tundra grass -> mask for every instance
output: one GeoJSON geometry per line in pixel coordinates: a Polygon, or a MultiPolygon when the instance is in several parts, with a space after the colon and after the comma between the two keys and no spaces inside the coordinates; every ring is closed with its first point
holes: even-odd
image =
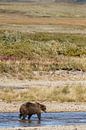
{"type": "Polygon", "coordinates": [[[1,3],[0,8],[0,12],[6,14],[10,15],[11,14],[20,15],[24,16],[22,15],[33,17],[56,17],[54,18],[58,17],[56,18],[60,17],[65,18],[69,17],[74,18],[74,17],[77,18],[82,18],[80,17],[86,18],[86,5],[80,4],[82,5],[78,4],[68,4],[54,3],[50,4],[52,3],[46,4],[48,3],[43,4],[35,3],[34,4],[28,3],[9,3],[11,4],[5,3],[1,3]]]}
{"type": "Polygon", "coordinates": [[[79,70],[86,71],[86,35],[78,34],[70,34],[52,33],[25,33],[6,31],[0,31],[0,73],[7,73],[15,75],[16,75],[19,71],[20,75],[24,75],[25,77],[31,76],[32,71],[48,71],[61,69],[66,70],[79,70]]]}
{"type": "Polygon", "coordinates": [[[86,88],[82,86],[78,85],[80,86],[67,86],[61,87],[61,86],[57,88],[56,87],[50,88],[41,88],[37,87],[36,89],[36,87],[25,89],[27,90],[19,90],[21,91],[17,90],[8,88],[9,89],[0,89],[0,100],[9,102],[16,101],[50,101],[65,102],[86,102],[86,88]]]}
{"type": "Polygon", "coordinates": [[[18,56],[21,57],[21,58],[30,56],[31,53],[32,55],[36,54],[35,57],[36,59],[36,55],[43,57],[45,55],[52,57],[54,57],[56,54],[61,55],[61,54],[67,56],[81,56],[86,55],[86,35],[78,34],[69,34],[63,33],[65,34],[57,33],[39,33],[22,33],[18,32],[4,31],[0,31],[0,55],[5,55],[10,56],[12,55],[18,57],[18,56]]]}

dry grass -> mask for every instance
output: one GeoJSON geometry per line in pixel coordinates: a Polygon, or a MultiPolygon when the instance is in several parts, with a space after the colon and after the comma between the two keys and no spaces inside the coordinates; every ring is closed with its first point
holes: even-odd
{"type": "Polygon", "coordinates": [[[75,4],[68,4],[56,3],[58,4],[54,3],[56,4],[52,3],[54,4],[49,3],[41,4],[32,3],[34,4],[30,3],[9,3],[11,4],[5,3],[6,4],[2,3],[0,6],[0,12],[10,14],[19,14],[35,17],[73,17],[71,18],[76,17],[76,18],[81,17],[86,17],[86,5],[84,4],[85,5],[75,4]]]}
{"type": "Polygon", "coordinates": [[[27,24],[31,25],[35,24],[36,25],[67,25],[81,25],[86,26],[86,5],[81,5],[65,4],[34,4],[27,4],[23,3],[17,4],[18,3],[4,4],[2,3],[0,6],[0,24],[20,24],[27,25],[27,24]]]}
{"type": "Polygon", "coordinates": [[[49,72],[51,71],[54,72],[57,70],[64,70],[71,71],[69,70],[77,71],[75,70],[86,72],[86,58],[82,57],[83,58],[66,57],[62,56],[58,56],[58,60],[56,61],[50,60],[48,59],[44,60],[46,59],[42,60],[44,59],[40,60],[42,59],[38,60],[28,61],[23,59],[20,61],[14,61],[16,62],[12,61],[2,62],[0,64],[0,74],[3,75],[9,75],[16,78],[23,80],[24,79],[38,79],[40,78],[33,73],[34,71],[37,72],[39,71],[40,73],[40,71],[49,72]]]}
{"type": "Polygon", "coordinates": [[[50,101],[65,102],[86,102],[86,88],[82,86],[63,86],[65,87],[61,87],[55,88],[56,87],[48,88],[43,88],[37,87],[37,88],[35,87],[27,89],[22,90],[20,91],[21,90],[9,89],[11,88],[5,89],[1,89],[0,92],[0,99],[4,101],[10,102],[15,101],[28,101],[26,100],[31,101],[50,101]]]}

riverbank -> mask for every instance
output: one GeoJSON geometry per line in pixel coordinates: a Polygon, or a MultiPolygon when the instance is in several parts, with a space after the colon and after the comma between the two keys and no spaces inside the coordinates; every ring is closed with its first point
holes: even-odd
{"type": "Polygon", "coordinates": [[[48,127],[50,126],[44,127],[28,127],[26,128],[24,127],[20,128],[22,127],[16,128],[1,128],[0,130],[86,130],[86,125],[72,125],[74,126],[70,125],[72,126],[52,126],[48,127]]]}
{"type": "MultiPolygon", "coordinates": [[[[46,102],[42,103],[45,104],[47,108],[47,112],[73,112],[74,111],[78,112],[79,111],[80,112],[81,111],[85,112],[83,111],[86,111],[86,103],[64,103],[50,102],[46,102]]],[[[18,112],[20,107],[20,105],[24,102],[15,102],[9,103],[0,101],[0,112],[18,112]]]]}

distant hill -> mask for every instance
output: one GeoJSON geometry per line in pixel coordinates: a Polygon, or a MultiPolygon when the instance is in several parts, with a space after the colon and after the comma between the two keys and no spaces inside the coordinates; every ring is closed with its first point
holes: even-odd
{"type": "Polygon", "coordinates": [[[66,3],[74,2],[77,3],[75,2],[85,3],[86,1],[86,0],[0,0],[0,2],[68,2],[66,3]]]}

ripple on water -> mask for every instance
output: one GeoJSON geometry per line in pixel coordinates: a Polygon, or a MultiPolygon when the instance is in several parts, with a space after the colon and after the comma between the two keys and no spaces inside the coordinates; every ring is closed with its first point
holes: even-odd
{"type": "Polygon", "coordinates": [[[39,124],[38,119],[36,115],[33,115],[31,119],[31,123],[30,121],[29,123],[27,119],[23,121],[19,119],[19,113],[0,113],[0,128],[15,127],[28,127],[33,126],[31,127],[40,126],[48,126],[63,125],[67,125],[82,124],[86,124],[86,112],[60,112],[58,113],[42,113],[42,119],[40,123],[39,124]]]}

